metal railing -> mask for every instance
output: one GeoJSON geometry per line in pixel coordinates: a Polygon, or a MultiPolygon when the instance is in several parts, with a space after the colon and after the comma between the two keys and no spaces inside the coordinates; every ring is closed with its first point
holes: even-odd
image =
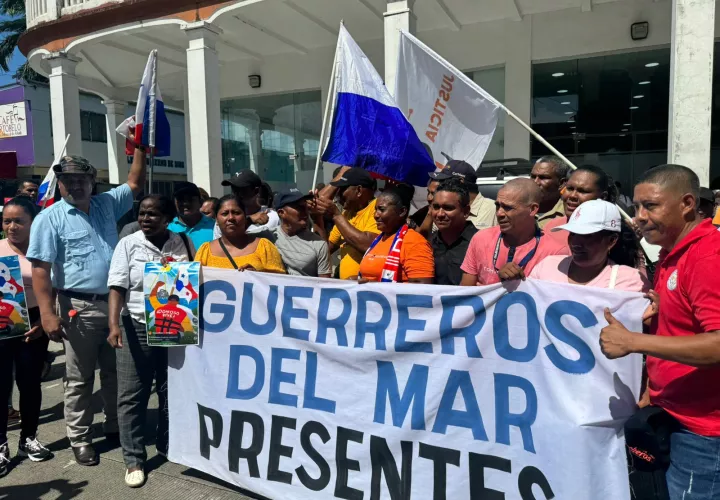
{"type": "Polygon", "coordinates": [[[83,10],[95,8],[106,4],[115,3],[121,3],[126,0],[25,0],[26,10],[27,28],[29,29],[43,23],[56,20],[65,15],[73,14],[83,10]]]}

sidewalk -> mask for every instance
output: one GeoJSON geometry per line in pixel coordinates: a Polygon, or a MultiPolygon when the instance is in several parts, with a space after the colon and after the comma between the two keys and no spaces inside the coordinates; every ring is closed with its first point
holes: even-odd
{"type": "MultiPolygon", "coordinates": [[[[63,415],[63,394],[62,379],[64,372],[64,358],[60,344],[51,343],[50,349],[57,354],[50,376],[43,384],[43,404],[40,422],[39,438],[55,455],[51,460],[39,463],[13,458],[12,468],[7,476],[0,478],[0,500],[51,500],[90,499],[117,500],[131,498],[139,500],[161,500],[166,499],[199,500],[252,499],[236,488],[203,473],[167,461],[156,453],[152,431],[156,423],[157,397],[153,394],[150,403],[148,430],[149,441],[147,470],[149,474],[147,484],[139,489],[130,489],[124,483],[124,465],[120,448],[110,449],[102,437],[101,415],[101,400],[99,392],[99,378],[96,373],[95,390],[93,401],[96,415],[94,425],[96,450],[101,454],[100,465],[93,467],[86,467],[76,464],[66,436],[63,415]]],[[[20,430],[18,424],[9,427],[9,443],[12,457],[16,453],[20,430]]],[[[18,396],[16,388],[13,394],[16,410],[18,407],[18,396]]]]}

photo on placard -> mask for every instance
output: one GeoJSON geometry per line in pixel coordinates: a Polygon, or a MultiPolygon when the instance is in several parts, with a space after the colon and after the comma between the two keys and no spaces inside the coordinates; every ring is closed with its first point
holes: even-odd
{"type": "Polygon", "coordinates": [[[172,262],[165,266],[159,263],[146,263],[144,277],[145,308],[148,345],[165,347],[195,345],[199,345],[199,308],[200,264],[196,262],[172,262]]]}
{"type": "Polygon", "coordinates": [[[0,257],[0,340],[24,336],[30,329],[25,293],[18,256],[10,256],[0,257]]]}

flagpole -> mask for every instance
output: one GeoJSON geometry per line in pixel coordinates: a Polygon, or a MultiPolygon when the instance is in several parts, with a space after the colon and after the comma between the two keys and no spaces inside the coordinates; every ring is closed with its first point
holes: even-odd
{"type": "MultiPolygon", "coordinates": [[[[68,134],[65,140],[64,145],[58,156],[53,163],[50,168],[52,169],[57,163],[58,165],[60,161],[65,154],[67,147],[68,141],[69,143],[70,134],[68,134]]],[[[48,189],[52,188],[53,190],[52,196],[54,197],[57,186],[57,181],[54,186],[48,186],[48,189]]],[[[42,209],[45,209],[49,198],[46,197],[42,205],[42,209]]]]}
{"type": "Polygon", "coordinates": [[[337,66],[338,50],[336,46],[336,52],[334,57],[330,80],[328,95],[326,101],[323,120],[320,137],[317,157],[311,190],[314,191],[317,184],[318,175],[321,162],[322,155],[324,151],[324,143],[326,138],[328,122],[331,121],[334,114],[335,100],[335,94],[337,66]]]}
{"type": "MultiPolygon", "coordinates": [[[[577,170],[577,166],[561,153],[539,134],[535,131],[527,124],[499,101],[495,101],[497,105],[506,112],[509,117],[513,119],[524,128],[536,139],[555,155],[568,165],[573,170],[577,170]]],[[[625,212],[623,208],[616,204],[616,205],[622,216],[627,222],[631,222],[632,218],[625,212]]]]}
{"type": "Polygon", "coordinates": [[[154,58],[153,56],[151,83],[149,91],[149,102],[150,106],[149,113],[149,123],[150,129],[148,134],[150,154],[150,163],[148,167],[148,190],[146,194],[151,194],[153,191],[153,179],[156,131],[157,103],[156,99],[157,79],[157,49],[153,50],[154,58]]]}

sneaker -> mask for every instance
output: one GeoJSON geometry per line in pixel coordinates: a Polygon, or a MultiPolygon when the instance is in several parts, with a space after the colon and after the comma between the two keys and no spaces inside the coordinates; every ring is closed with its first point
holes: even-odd
{"type": "Polygon", "coordinates": [[[48,459],[52,456],[52,453],[45,447],[34,437],[30,438],[26,438],[24,443],[21,442],[18,447],[18,457],[26,457],[35,462],[39,462],[48,459]]]}
{"type": "Polygon", "coordinates": [[[125,481],[126,485],[132,488],[137,488],[142,486],[145,484],[146,478],[144,471],[141,469],[133,471],[126,470],[125,481]]]}
{"type": "Polygon", "coordinates": [[[8,472],[8,468],[10,464],[10,455],[8,443],[7,442],[0,446],[0,477],[5,476],[8,472]]]}
{"type": "Polygon", "coordinates": [[[21,416],[20,412],[11,407],[8,407],[8,425],[10,425],[17,424],[21,422],[21,416]]]}

